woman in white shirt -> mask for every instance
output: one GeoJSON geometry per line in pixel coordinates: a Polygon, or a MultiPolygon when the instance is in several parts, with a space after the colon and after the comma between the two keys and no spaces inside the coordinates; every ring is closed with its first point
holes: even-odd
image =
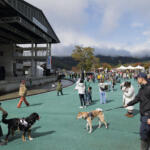
{"type": "MultiPolygon", "coordinates": [[[[134,100],[135,96],[135,94],[134,87],[130,84],[132,83],[127,81],[121,84],[121,88],[123,92],[123,105],[125,105],[129,103],[130,101],[134,100]]],[[[128,106],[127,108],[126,106],[127,112],[125,115],[128,117],[133,117],[133,114],[134,106],[128,106]]]]}
{"type": "Polygon", "coordinates": [[[85,80],[81,79],[77,81],[75,89],[79,91],[78,92],[80,100],[81,105],[80,108],[86,107],[84,95],[85,95],[85,86],[84,81],[85,80]]]}

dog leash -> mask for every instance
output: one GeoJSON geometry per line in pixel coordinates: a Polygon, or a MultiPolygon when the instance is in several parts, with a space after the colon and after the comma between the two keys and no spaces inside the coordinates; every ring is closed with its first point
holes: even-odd
{"type": "Polygon", "coordinates": [[[124,108],[123,106],[118,106],[120,107],[111,108],[103,111],[109,111],[117,109],[124,108]]]}

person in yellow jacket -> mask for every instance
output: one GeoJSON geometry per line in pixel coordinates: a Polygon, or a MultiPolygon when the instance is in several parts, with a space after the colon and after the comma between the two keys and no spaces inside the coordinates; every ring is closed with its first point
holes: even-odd
{"type": "Polygon", "coordinates": [[[62,80],[59,80],[56,88],[57,91],[57,95],[58,97],[60,92],[61,94],[62,96],[63,94],[62,90],[63,88],[61,81],[62,80]]]}
{"type": "Polygon", "coordinates": [[[97,78],[99,84],[101,78],[100,74],[98,74],[97,77],[97,78]]]}
{"type": "Polygon", "coordinates": [[[19,92],[20,99],[18,105],[17,103],[17,108],[20,108],[23,101],[24,101],[24,102],[27,106],[31,105],[27,102],[26,97],[27,93],[27,89],[25,84],[25,80],[22,80],[20,85],[19,92]]]}

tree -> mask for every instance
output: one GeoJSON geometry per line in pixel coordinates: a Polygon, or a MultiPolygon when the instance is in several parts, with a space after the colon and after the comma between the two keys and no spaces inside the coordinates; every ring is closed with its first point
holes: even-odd
{"type": "Polygon", "coordinates": [[[102,66],[104,69],[108,68],[106,69],[111,70],[112,68],[112,66],[110,64],[106,63],[102,63],[102,66]]]}
{"type": "Polygon", "coordinates": [[[136,62],[138,63],[135,63],[131,66],[135,67],[139,65],[141,66],[143,64],[140,62],[136,62]]]}
{"type": "Polygon", "coordinates": [[[72,69],[72,71],[76,73],[80,72],[80,68],[76,67],[73,66],[72,69]]]}
{"type": "Polygon", "coordinates": [[[100,62],[99,58],[95,57],[94,57],[92,66],[92,70],[95,72],[100,66],[100,62]]]}
{"type": "Polygon", "coordinates": [[[72,58],[78,61],[79,62],[78,66],[83,72],[83,70],[88,71],[90,71],[92,69],[93,65],[94,67],[99,65],[99,58],[96,58],[94,55],[94,49],[90,47],[87,47],[75,46],[75,50],[74,48],[72,55],[72,58]]]}
{"type": "Polygon", "coordinates": [[[143,63],[143,66],[146,70],[149,69],[150,65],[150,62],[145,62],[147,63],[143,63]]]}

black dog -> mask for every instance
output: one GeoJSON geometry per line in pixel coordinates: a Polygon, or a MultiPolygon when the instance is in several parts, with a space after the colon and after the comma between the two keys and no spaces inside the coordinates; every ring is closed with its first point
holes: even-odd
{"type": "Polygon", "coordinates": [[[27,131],[28,132],[28,136],[29,140],[32,140],[31,135],[31,129],[32,125],[37,121],[35,120],[39,120],[40,118],[38,114],[39,113],[32,113],[31,115],[25,118],[18,118],[6,119],[7,115],[8,114],[3,114],[2,121],[4,124],[8,124],[8,132],[6,136],[5,141],[8,142],[8,138],[11,132],[12,135],[14,135],[14,133],[16,130],[20,130],[23,131],[22,138],[23,141],[26,141],[25,137],[27,131]]]}

